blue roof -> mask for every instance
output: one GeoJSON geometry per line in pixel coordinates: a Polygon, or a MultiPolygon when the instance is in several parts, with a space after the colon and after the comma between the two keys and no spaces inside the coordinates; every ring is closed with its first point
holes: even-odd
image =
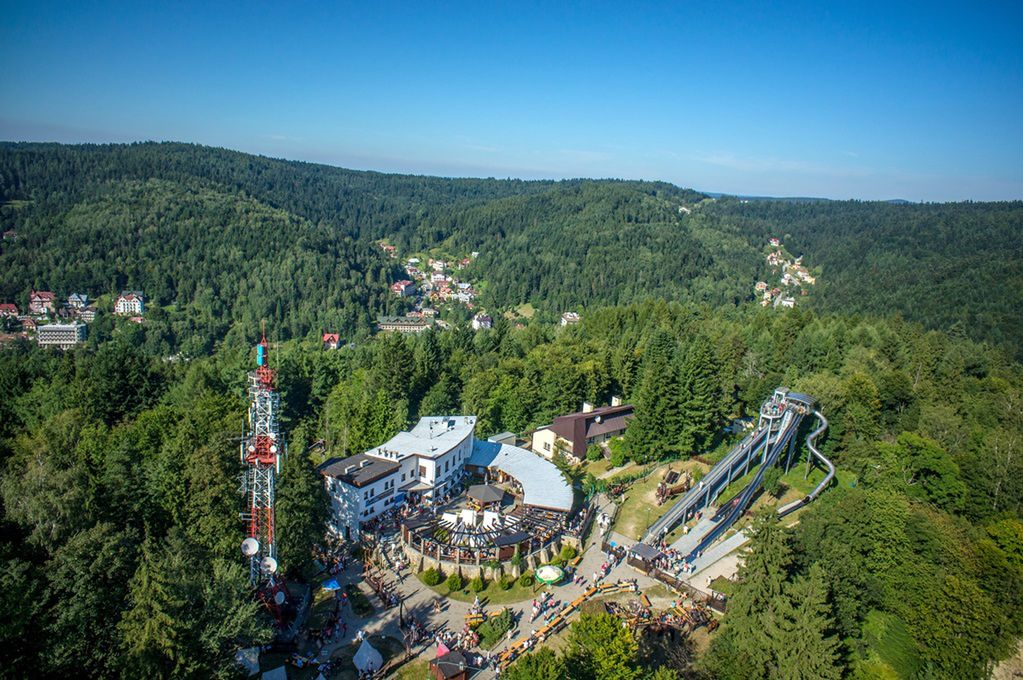
{"type": "Polygon", "coordinates": [[[571,487],[557,467],[545,459],[527,450],[514,446],[493,442],[476,440],[467,464],[479,467],[493,468],[501,471],[516,479],[523,488],[523,504],[567,512],[571,510],[573,502],[573,493],[571,487]]]}

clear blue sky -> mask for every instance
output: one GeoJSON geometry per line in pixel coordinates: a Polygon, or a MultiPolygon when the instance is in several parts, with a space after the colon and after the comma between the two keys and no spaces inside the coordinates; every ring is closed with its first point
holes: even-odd
{"type": "Polygon", "coordinates": [[[642,2],[592,3],[382,3],[217,2],[0,2],[0,139],[79,141],[182,140],[356,168],[459,176],[538,177],[620,177],[664,180],[709,191],[750,194],[936,200],[1023,199],[1023,2],[994,3],[780,3],[642,2]]]}

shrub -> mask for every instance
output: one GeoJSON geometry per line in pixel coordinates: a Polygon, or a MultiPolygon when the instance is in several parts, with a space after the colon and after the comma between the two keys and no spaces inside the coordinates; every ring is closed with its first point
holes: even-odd
{"type": "Polygon", "coordinates": [[[478,593],[484,590],[485,584],[483,580],[479,575],[470,580],[469,585],[469,590],[474,593],[478,593]]]}
{"type": "Polygon", "coordinates": [[[498,583],[500,589],[506,591],[512,588],[516,579],[508,577],[501,577],[498,583]]]}
{"type": "Polygon", "coordinates": [[[436,568],[429,568],[422,574],[422,582],[428,586],[436,586],[440,584],[443,579],[442,575],[436,568]]]}
{"type": "Polygon", "coordinates": [[[560,551],[560,558],[565,561],[570,561],[577,556],[577,550],[572,546],[567,544],[563,545],[560,551]]]}
{"type": "Polygon", "coordinates": [[[446,583],[449,591],[457,591],[462,589],[463,585],[463,581],[461,577],[458,573],[452,573],[448,578],[446,583]]]}
{"type": "Polygon", "coordinates": [[[612,467],[618,467],[622,465],[626,462],[627,456],[626,448],[623,439],[619,437],[611,440],[608,445],[611,452],[610,460],[612,467]]]}
{"type": "Polygon", "coordinates": [[[588,461],[596,461],[600,460],[603,456],[603,451],[602,447],[598,444],[591,444],[587,449],[586,453],[586,457],[588,461]]]}
{"type": "Polygon", "coordinates": [[[512,614],[510,609],[506,608],[495,615],[490,617],[476,629],[480,637],[482,646],[487,647],[491,647],[501,640],[501,639],[513,626],[512,614]]]}
{"type": "Polygon", "coordinates": [[[533,585],[533,577],[529,572],[523,573],[519,579],[520,586],[525,587],[529,587],[533,585]]]}
{"type": "Polygon", "coordinates": [[[762,479],[764,489],[772,496],[776,498],[781,497],[783,490],[781,480],[783,473],[782,469],[778,467],[772,467],[767,470],[762,479]]]}

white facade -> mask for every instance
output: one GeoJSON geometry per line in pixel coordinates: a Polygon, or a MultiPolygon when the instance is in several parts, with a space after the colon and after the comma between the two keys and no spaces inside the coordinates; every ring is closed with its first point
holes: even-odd
{"type": "Polygon", "coordinates": [[[143,296],[139,293],[124,293],[117,297],[115,304],[115,313],[119,315],[130,315],[135,316],[144,314],[144,305],[143,296]]]}
{"type": "Polygon", "coordinates": [[[71,324],[48,324],[38,326],[36,330],[37,343],[41,346],[55,346],[65,350],[86,340],[86,325],[73,323],[71,324]]]}
{"type": "Polygon", "coordinates": [[[440,498],[461,477],[465,464],[473,450],[475,417],[469,416],[423,417],[411,431],[399,433],[388,442],[349,459],[327,462],[320,469],[326,480],[326,486],[332,505],[331,530],[347,537],[356,536],[361,524],[378,516],[403,498],[402,493],[418,492],[425,498],[440,498]]]}

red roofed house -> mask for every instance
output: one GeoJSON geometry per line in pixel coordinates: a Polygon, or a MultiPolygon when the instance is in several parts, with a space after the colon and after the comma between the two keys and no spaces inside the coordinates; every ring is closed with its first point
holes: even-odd
{"type": "Polygon", "coordinates": [[[595,408],[590,404],[584,404],[582,412],[556,417],[552,425],[537,430],[532,437],[532,451],[550,459],[556,450],[560,450],[578,460],[584,459],[589,445],[606,441],[623,434],[633,415],[633,405],[621,405],[620,398],[614,397],[611,406],[595,408]]]}
{"type": "Polygon", "coordinates": [[[339,333],[327,333],[323,333],[322,337],[322,341],[324,349],[335,350],[339,348],[341,344],[339,333]]]}
{"type": "Polygon", "coordinates": [[[144,301],[142,293],[138,291],[124,291],[116,298],[114,312],[119,315],[132,316],[138,316],[144,314],[144,301]]]}
{"type": "Polygon", "coordinates": [[[56,297],[54,293],[49,291],[39,291],[31,290],[29,298],[29,313],[36,314],[53,313],[55,310],[55,301],[56,297]]]}
{"type": "Polygon", "coordinates": [[[11,318],[17,317],[19,315],[19,311],[16,305],[12,303],[0,303],[0,317],[11,318]]]}
{"type": "Polygon", "coordinates": [[[413,295],[415,290],[413,282],[409,280],[400,280],[391,285],[392,292],[401,297],[413,295]]]}

